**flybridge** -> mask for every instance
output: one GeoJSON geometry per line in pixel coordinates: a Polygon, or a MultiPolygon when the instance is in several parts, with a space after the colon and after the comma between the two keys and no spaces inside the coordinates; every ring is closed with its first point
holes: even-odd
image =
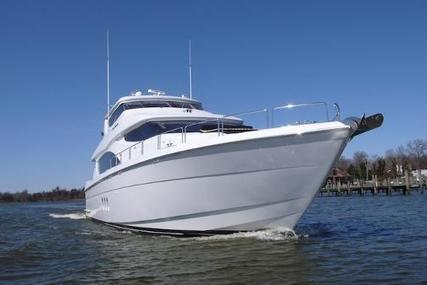
{"type": "Polygon", "coordinates": [[[129,103],[131,109],[134,106],[134,108],[163,107],[182,108],[203,110],[202,105],[199,101],[185,97],[185,95],[181,95],[181,97],[167,95],[164,91],[148,89],[147,94],[144,94],[140,91],[131,92],[130,96],[125,96],[119,99],[110,110],[110,117],[121,104],[129,103]]]}
{"type": "Polygon", "coordinates": [[[119,99],[110,111],[108,115],[108,126],[111,127],[124,111],[133,109],[148,108],[179,108],[187,110],[190,112],[194,109],[199,110],[203,110],[201,103],[195,100],[188,98],[184,96],[180,97],[171,96],[167,96],[165,92],[156,90],[149,89],[148,91],[149,95],[143,95],[141,91],[132,92],[130,96],[126,96],[119,99]]]}

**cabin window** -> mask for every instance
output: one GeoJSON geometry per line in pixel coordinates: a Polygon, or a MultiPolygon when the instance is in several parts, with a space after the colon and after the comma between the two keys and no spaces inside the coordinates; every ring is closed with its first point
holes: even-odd
{"type": "Polygon", "coordinates": [[[193,108],[199,110],[203,110],[202,106],[200,105],[202,104],[190,104],[193,108]]]}
{"type": "MultiPolygon", "coordinates": [[[[161,122],[148,122],[141,126],[131,131],[125,135],[125,140],[131,142],[136,142],[148,139],[166,132],[171,133],[181,133],[183,128],[187,125],[186,131],[187,133],[196,132],[205,132],[216,131],[218,127],[217,122],[210,122],[195,124],[193,124],[197,122],[188,121],[170,122],[165,121],[161,122]]],[[[244,126],[240,124],[226,124],[223,129],[240,128],[238,129],[247,128],[244,130],[252,130],[252,127],[244,126]]]]}
{"type": "Polygon", "coordinates": [[[98,169],[100,174],[117,165],[120,164],[120,160],[116,157],[114,153],[110,152],[106,152],[106,153],[102,155],[100,159],[98,161],[98,169]]]}
{"type": "Polygon", "coordinates": [[[141,108],[151,108],[166,107],[179,108],[192,109],[203,110],[201,103],[193,103],[195,102],[190,103],[175,101],[153,101],[136,101],[124,103],[119,106],[112,114],[109,119],[109,126],[111,127],[125,110],[141,108]]]}
{"type": "Polygon", "coordinates": [[[112,126],[117,119],[118,119],[125,109],[123,104],[121,104],[112,114],[109,119],[109,126],[112,126]]]}
{"type": "Polygon", "coordinates": [[[179,108],[192,109],[203,110],[202,105],[199,103],[189,103],[173,101],[168,101],[168,102],[170,105],[170,107],[179,108]]]}
{"type": "Polygon", "coordinates": [[[139,101],[134,101],[136,102],[129,102],[125,104],[124,105],[126,110],[131,109],[142,108],[144,107],[143,102],[139,101]]]}
{"type": "Polygon", "coordinates": [[[131,131],[125,135],[125,140],[133,142],[145,140],[154,136],[156,136],[169,130],[171,133],[177,132],[181,132],[181,129],[176,129],[176,128],[184,127],[187,124],[183,123],[173,122],[169,123],[165,122],[149,122],[131,131]],[[173,131],[175,129],[177,130],[173,131]]]}
{"type": "Polygon", "coordinates": [[[158,101],[160,102],[152,101],[146,101],[144,102],[143,103],[143,107],[146,108],[164,107],[171,107],[168,102],[164,101],[158,101]]]}

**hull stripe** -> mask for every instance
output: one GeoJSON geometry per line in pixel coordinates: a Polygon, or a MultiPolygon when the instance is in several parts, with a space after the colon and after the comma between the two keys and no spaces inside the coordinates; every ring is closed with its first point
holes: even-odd
{"type": "Polygon", "coordinates": [[[90,196],[87,195],[86,199],[91,198],[93,198],[104,194],[107,193],[127,188],[139,186],[152,184],[166,182],[178,181],[183,180],[203,178],[213,177],[226,176],[243,174],[274,171],[289,169],[308,168],[314,168],[319,166],[309,164],[311,165],[304,165],[284,167],[278,168],[262,169],[256,170],[242,171],[230,173],[231,172],[225,173],[212,174],[189,177],[176,178],[172,179],[167,179],[149,182],[134,184],[116,188],[104,191],[100,193],[90,196]]]}
{"type": "Polygon", "coordinates": [[[187,237],[208,236],[222,234],[232,234],[240,231],[224,230],[211,230],[205,231],[183,230],[175,230],[167,229],[149,228],[139,227],[123,225],[115,223],[104,222],[104,221],[93,218],[90,218],[94,221],[121,230],[129,230],[133,232],[138,233],[154,235],[163,235],[183,237],[187,237]]]}
{"type": "Polygon", "coordinates": [[[128,222],[118,222],[117,224],[135,225],[136,224],[160,223],[165,222],[182,220],[196,218],[204,217],[223,214],[243,211],[253,209],[284,203],[299,200],[305,198],[301,197],[294,198],[273,202],[265,203],[254,205],[237,207],[218,210],[201,212],[192,214],[188,214],[168,217],[155,219],[138,221],[128,222]]]}

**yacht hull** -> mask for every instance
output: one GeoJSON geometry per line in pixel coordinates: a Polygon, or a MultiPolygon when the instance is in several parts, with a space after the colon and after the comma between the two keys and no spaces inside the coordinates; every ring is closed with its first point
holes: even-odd
{"type": "Polygon", "coordinates": [[[351,135],[351,128],[342,128],[297,135],[283,135],[232,142],[187,150],[143,162],[124,169],[91,186],[86,192],[86,207],[89,217],[117,227],[143,231],[149,233],[176,234],[208,234],[255,230],[278,227],[292,229],[307,208],[324,181],[336,160],[341,154],[351,135]]]}

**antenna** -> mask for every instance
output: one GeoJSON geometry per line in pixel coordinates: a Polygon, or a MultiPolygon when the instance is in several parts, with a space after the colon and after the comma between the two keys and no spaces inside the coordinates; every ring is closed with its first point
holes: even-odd
{"type": "Polygon", "coordinates": [[[107,59],[106,66],[106,70],[107,88],[107,116],[109,116],[110,106],[110,57],[109,53],[110,45],[109,34],[109,30],[107,30],[106,39],[107,43],[106,41],[106,61],[107,59]]]}
{"type": "Polygon", "coordinates": [[[189,40],[189,91],[190,99],[192,99],[192,52],[191,48],[192,48],[191,40],[189,40]]]}

